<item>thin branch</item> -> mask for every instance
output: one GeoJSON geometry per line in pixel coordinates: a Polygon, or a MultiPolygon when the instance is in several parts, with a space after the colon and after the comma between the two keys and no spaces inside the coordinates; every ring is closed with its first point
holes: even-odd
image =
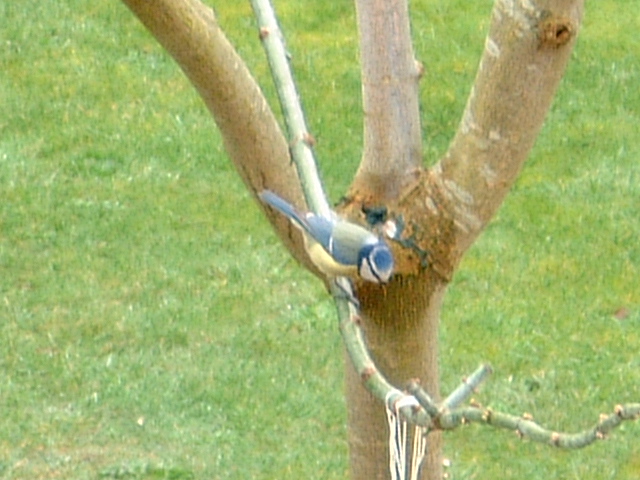
{"type": "Polygon", "coordinates": [[[426,410],[429,415],[433,418],[437,417],[440,413],[440,407],[436,401],[424,390],[420,384],[419,378],[414,380],[410,381],[407,387],[408,393],[414,396],[417,400],[420,405],[426,410]]]}
{"type": "Polygon", "coordinates": [[[593,427],[578,433],[564,433],[546,429],[535,423],[529,415],[520,417],[474,406],[458,407],[460,403],[467,400],[479,385],[492,373],[490,365],[482,365],[456,388],[442,403],[438,404],[421,387],[417,380],[411,381],[407,388],[407,392],[402,392],[389,383],[378,369],[367,350],[357,311],[348,301],[337,302],[341,322],[340,328],[349,354],[355,368],[366,387],[373,395],[391,406],[409,395],[416,399],[420,407],[406,408],[399,410],[403,417],[410,423],[426,427],[430,430],[451,430],[468,423],[479,423],[513,431],[524,438],[566,449],[576,449],[585,447],[602,438],[626,420],[635,420],[640,418],[640,402],[616,406],[613,414],[601,417],[600,421],[593,427]]]}
{"type": "MultiPolygon", "coordinates": [[[[339,286],[335,286],[333,291],[340,322],[340,330],[346,348],[354,368],[363,383],[372,395],[384,402],[386,401],[391,408],[397,402],[408,395],[390,384],[378,368],[367,349],[358,309],[347,299],[341,297],[338,291],[339,286]]],[[[415,408],[403,408],[399,411],[407,421],[416,425],[427,426],[431,424],[431,417],[422,406],[415,408]]]]}
{"type": "MultiPolygon", "coordinates": [[[[287,130],[290,140],[290,152],[297,171],[307,204],[312,211],[328,218],[333,215],[325,194],[319,174],[312,148],[312,137],[307,128],[303,111],[289,62],[283,35],[279,27],[274,9],[269,0],[250,0],[259,25],[260,36],[267,56],[285,120],[287,130]]],[[[331,287],[339,287],[333,291],[334,299],[346,295],[351,299],[355,298],[351,282],[345,278],[338,278],[331,287]]]]}
{"type": "Polygon", "coordinates": [[[632,403],[623,405],[618,405],[614,408],[614,412],[608,415],[602,415],[598,422],[592,427],[577,433],[565,433],[546,429],[533,421],[529,414],[520,417],[494,411],[488,408],[468,407],[458,409],[441,415],[433,421],[440,429],[451,430],[468,423],[479,423],[513,431],[519,436],[536,442],[550,445],[565,449],[577,449],[585,447],[603,438],[624,421],[637,420],[640,416],[640,403],[632,403]]]}
{"type": "Polygon", "coordinates": [[[462,382],[445,400],[438,404],[433,399],[422,387],[418,379],[411,380],[407,387],[408,393],[416,397],[419,403],[427,412],[433,418],[440,416],[444,412],[448,412],[460,406],[463,402],[467,401],[480,385],[492,372],[491,366],[487,364],[483,364],[468,377],[464,378],[462,382]]]}
{"type": "Polygon", "coordinates": [[[469,398],[485,379],[492,373],[491,365],[485,364],[481,366],[467,378],[464,378],[462,382],[442,403],[444,409],[451,410],[458,407],[469,398]]]}
{"type": "Polygon", "coordinates": [[[292,159],[296,166],[307,203],[311,210],[327,218],[332,214],[324,192],[312,150],[313,138],[307,128],[306,122],[289,63],[283,36],[278,24],[274,10],[269,0],[250,0],[259,25],[260,36],[265,50],[281,105],[289,138],[289,142],[292,159]]]}

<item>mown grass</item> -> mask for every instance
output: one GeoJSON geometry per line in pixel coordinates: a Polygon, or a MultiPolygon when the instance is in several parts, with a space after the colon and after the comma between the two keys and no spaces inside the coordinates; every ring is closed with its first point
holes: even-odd
{"type": "MultiPolygon", "coordinates": [[[[3,18],[0,93],[0,357],[0,477],[9,479],[100,478],[152,479],[345,478],[347,467],[341,348],[331,305],[319,284],[289,259],[248,197],[226,158],[212,120],[180,71],[119,2],[25,2],[0,3],[3,18]]],[[[638,16],[628,14],[633,3],[607,1],[588,6],[582,36],[541,136],[517,184],[495,221],[466,257],[448,295],[442,319],[441,359],[445,391],[482,361],[491,361],[497,372],[479,395],[481,402],[516,413],[528,411],[546,425],[572,430],[588,426],[617,402],[638,401],[640,378],[639,200],[640,196],[639,81],[638,16]]],[[[325,182],[335,200],[343,192],[359,160],[361,113],[354,12],[350,4],[303,1],[278,4],[311,125],[316,136],[325,182]]],[[[416,52],[428,69],[422,88],[426,157],[430,163],[443,153],[460,117],[483,42],[491,2],[412,3],[416,52]]],[[[453,478],[636,479],[640,473],[639,425],[630,423],[608,440],[581,452],[561,452],[517,440],[511,435],[473,426],[446,436],[453,478]]],[[[267,71],[246,3],[217,7],[220,20],[272,98],[267,71]]]]}

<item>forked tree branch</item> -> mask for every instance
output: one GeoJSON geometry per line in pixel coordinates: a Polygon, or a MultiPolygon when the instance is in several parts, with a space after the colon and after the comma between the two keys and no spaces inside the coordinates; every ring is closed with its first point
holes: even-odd
{"type": "MultiPolygon", "coordinates": [[[[279,100],[285,115],[288,133],[295,142],[307,135],[306,124],[286,53],[283,36],[277,24],[277,19],[270,0],[252,0],[252,5],[258,21],[260,33],[277,89],[279,100]]],[[[352,299],[353,293],[350,283],[345,279],[339,279],[332,286],[332,293],[336,301],[340,327],[348,353],[366,385],[377,398],[392,403],[406,395],[389,383],[377,368],[368,351],[362,330],[359,324],[359,311],[352,299]]],[[[298,166],[298,173],[301,183],[307,186],[304,191],[308,196],[308,203],[319,205],[319,208],[328,208],[320,183],[313,153],[306,142],[302,141],[299,148],[292,149],[293,162],[298,166]],[[316,198],[319,194],[323,198],[316,198]]],[[[402,411],[411,417],[414,422],[421,424],[430,421],[423,410],[414,417],[411,410],[402,411]]]]}
{"type": "Polygon", "coordinates": [[[640,402],[615,406],[613,414],[601,416],[596,426],[574,434],[546,429],[535,422],[530,415],[516,416],[473,405],[469,406],[460,406],[463,402],[467,402],[471,396],[492,371],[488,365],[483,365],[462,381],[460,385],[439,404],[428,393],[423,390],[417,380],[411,381],[404,392],[390,384],[376,366],[367,349],[359,318],[355,315],[349,315],[346,302],[338,302],[338,309],[341,320],[340,326],[344,341],[355,368],[364,383],[372,394],[382,401],[387,401],[391,407],[408,395],[413,396],[421,407],[401,407],[400,412],[408,422],[425,427],[427,431],[440,430],[452,430],[466,424],[477,423],[513,431],[521,437],[537,442],[567,449],[576,449],[585,447],[604,437],[623,422],[640,418],[640,402]]]}
{"type": "MultiPolygon", "coordinates": [[[[498,0],[494,9],[492,26],[476,81],[458,132],[447,155],[434,169],[433,176],[457,210],[451,212],[456,224],[458,248],[461,252],[470,244],[495,211],[513,182],[537,134],[569,55],[581,17],[582,0],[542,1],[537,3],[498,0]]],[[[261,92],[244,65],[219,28],[212,11],[196,0],[123,0],[176,60],[204,99],[222,132],[226,148],[244,181],[253,193],[267,186],[300,205],[302,197],[298,182],[290,181],[294,173],[289,160],[289,146],[261,92]]],[[[577,434],[560,433],[542,428],[527,416],[518,417],[475,406],[461,407],[489,371],[481,368],[441,403],[436,403],[416,384],[412,384],[407,394],[389,383],[375,365],[367,349],[357,310],[349,300],[337,299],[341,331],[353,364],[365,384],[378,399],[394,403],[407,395],[413,395],[421,405],[417,408],[406,408],[400,411],[408,420],[431,430],[452,429],[471,421],[511,430],[526,438],[564,448],[580,448],[602,438],[624,421],[640,417],[640,403],[616,406],[613,414],[603,416],[595,426],[577,434]]],[[[291,236],[287,221],[282,218],[278,231],[297,258],[308,264],[298,236],[291,236]]],[[[293,126],[304,138],[292,138],[308,147],[304,123],[293,126]]],[[[415,159],[400,162],[406,167],[415,164],[415,159]]],[[[374,182],[373,190],[382,188],[374,182]]]]}
{"type": "MultiPolygon", "coordinates": [[[[516,416],[475,405],[467,406],[459,406],[464,402],[468,401],[471,396],[492,371],[488,365],[482,365],[466,379],[449,395],[440,403],[435,402],[430,395],[422,389],[418,381],[411,381],[405,393],[391,385],[377,368],[366,347],[364,336],[357,316],[348,316],[344,310],[341,314],[342,319],[340,327],[348,351],[356,369],[367,388],[380,400],[389,402],[391,407],[408,395],[412,395],[417,401],[421,408],[409,407],[401,408],[400,412],[407,421],[425,427],[427,431],[440,430],[452,430],[469,423],[478,423],[512,431],[522,438],[527,438],[536,442],[567,449],[576,449],[585,447],[603,438],[623,422],[640,418],[640,403],[633,403],[615,406],[613,414],[602,416],[594,426],[577,433],[559,432],[547,429],[534,422],[530,415],[516,416]]],[[[338,306],[339,310],[346,307],[346,303],[338,306]]]]}
{"type": "MultiPolygon", "coordinates": [[[[364,384],[374,396],[392,406],[409,395],[413,396],[417,402],[408,402],[411,406],[401,408],[400,412],[407,421],[425,427],[427,431],[440,430],[452,430],[463,424],[474,422],[514,431],[522,437],[563,448],[582,448],[603,437],[625,420],[637,419],[640,414],[640,403],[616,407],[614,414],[603,418],[592,428],[576,434],[561,433],[545,429],[526,416],[519,417],[476,406],[461,407],[492,371],[488,365],[482,365],[466,379],[440,403],[436,403],[420,386],[417,381],[412,381],[404,392],[393,386],[378,369],[367,348],[357,307],[348,299],[343,298],[346,283],[333,289],[340,323],[340,328],[347,351],[355,368],[364,384]]],[[[286,55],[282,35],[277,25],[275,14],[269,0],[251,0],[259,22],[260,30],[285,116],[288,130],[294,141],[301,140],[308,133],[286,55]]],[[[298,173],[303,184],[321,185],[310,147],[303,141],[300,148],[292,149],[292,154],[298,167],[298,173]]],[[[309,190],[311,204],[314,195],[322,195],[321,202],[326,201],[321,188],[312,186],[309,190]]]]}

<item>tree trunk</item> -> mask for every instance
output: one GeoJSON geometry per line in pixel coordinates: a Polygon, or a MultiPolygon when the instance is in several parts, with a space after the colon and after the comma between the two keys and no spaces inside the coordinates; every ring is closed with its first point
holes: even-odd
{"type": "MultiPolygon", "coordinates": [[[[349,198],[357,209],[361,203],[375,204],[397,202],[406,188],[418,181],[422,158],[421,127],[418,98],[421,69],[414,57],[411,39],[408,5],[407,0],[356,0],[360,45],[364,118],[364,144],[362,160],[350,190],[349,198]]],[[[368,346],[377,365],[390,382],[400,387],[410,379],[419,377],[427,391],[435,398],[439,398],[437,337],[440,306],[446,285],[441,276],[432,271],[426,274],[397,277],[388,287],[360,284],[357,297],[361,300],[363,324],[368,346]]],[[[383,404],[366,391],[347,359],[346,390],[349,425],[350,467],[352,480],[389,478],[388,428],[383,404]]],[[[440,433],[429,436],[428,455],[424,469],[438,479],[442,478],[440,433]]]]}
{"type": "MultiPolygon", "coordinates": [[[[420,377],[424,388],[435,398],[439,397],[438,376],[427,375],[438,368],[437,336],[440,307],[446,286],[441,280],[430,275],[425,275],[405,281],[401,280],[393,283],[383,293],[371,291],[367,288],[361,288],[358,292],[363,305],[364,328],[368,346],[378,367],[394,385],[401,387],[411,378],[420,377]]],[[[388,429],[383,403],[375,398],[362,386],[362,382],[347,359],[346,382],[349,428],[350,466],[352,479],[389,479],[388,429]]],[[[423,470],[431,473],[426,478],[442,478],[441,443],[440,432],[429,435],[428,454],[423,470]]]]}
{"type": "MultiPolygon", "coordinates": [[[[569,57],[581,19],[583,2],[574,0],[529,3],[497,1],[492,14],[492,23],[476,80],[458,131],[447,154],[431,171],[421,171],[417,98],[418,62],[414,61],[410,41],[407,1],[357,0],[360,32],[365,116],[365,145],[362,163],[352,186],[351,199],[355,207],[372,199],[385,200],[394,215],[402,215],[405,223],[413,225],[403,238],[411,236],[428,261],[427,269],[416,268],[420,261],[412,250],[396,252],[400,277],[385,289],[361,284],[357,294],[363,306],[363,322],[369,347],[379,368],[391,382],[400,387],[412,377],[419,377],[426,390],[435,398],[439,398],[437,334],[441,306],[446,287],[462,256],[494,214],[513,184],[537,136],[569,57]]],[[[387,430],[383,406],[363,389],[353,369],[347,369],[347,402],[349,406],[349,437],[352,480],[389,478],[387,430]]],[[[428,480],[442,480],[441,436],[431,433],[422,478],[428,480]]]]}

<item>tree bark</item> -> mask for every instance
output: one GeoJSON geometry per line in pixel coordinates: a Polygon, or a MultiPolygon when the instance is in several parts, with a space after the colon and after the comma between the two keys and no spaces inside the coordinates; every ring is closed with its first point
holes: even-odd
{"type": "Polygon", "coordinates": [[[534,2],[497,1],[492,12],[492,21],[475,81],[458,129],[447,154],[434,169],[437,182],[450,200],[449,205],[456,227],[456,248],[461,254],[468,248],[495,213],[515,181],[535,141],[571,54],[582,18],[584,0],[547,0],[534,2]]]}
{"type": "MultiPolygon", "coordinates": [[[[438,355],[437,340],[439,311],[447,285],[432,275],[424,275],[406,280],[400,279],[392,283],[382,293],[371,287],[363,285],[358,292],[363,308],[363,324],[369,349],[378,367],[390,382],[401,388],[410,378],[420,377],[424,388],[435,398],[439,397],[438,377],[427,375],[438,368],[438,355]]],[[[388,428],[383,404],[363,387],[362,382],[347,360],[346,381],[351,478],[355,480],[366,479],[389,479],[388,428]]],[[[437,432],[429,435],[428,453],[423,470],[432,473],[427,478],[442,478],[441,435],[437,432]]]]}
{"type": "Polygon", "coordinates": [[[360,43],[364,124],[364,142],[362,159],[351,188],[352,195],[361,195],[365,200],[388,201],[397,197],[402,188],[415,179],[417,170],[422,163],[422,145],[419,109],[418,85],[421,74],[421,67],[414,57],[410,31],[408,0],[356,0],[356,6],[360,43]]]}
{"type": "MultiPolygon", "coordinates": [[[[490,220],[514,182],[536,138],[572,50],[581,19],[583,0],[548,0],[530,1],[497,0],[478,73],[459,127],[447,154],[430,170],[423,170],[417,83],[422,72],[412,53],[407,0],[356,0],[361,41],[365,122],[363,157],[342,212],[357,218],[363,204],[387,205],[392,218],[403,220],[402,238],[410,243],[393,243],[397,272],[388,287],[357,282],[356,288],[363,315],[363,325],[372,356],[389,380],[400,387],[411,378],[420,377],[427,392],[439,398],[437,332],[443,296],[461,257],[490,220]]],[[[302,193],[289,159],[288,146],[257,85],[217,25],[213,12],[196,0],[123,0],[176,60],[209,107],[223,135],[226,150],[252,193],[268,187],[301,207],[302,193]]],[[[351,471],[353,480],[389,478],[387,434],[384,406],[363,388],[360,377],[347,365],[346,383],[351,471]]],[[[281,217],[270,217],[282,239],[297,259],[310,266],[298,234],[293,232],[289,223],[281,217]]],[[[432,432],[422,479],[442,480],[440,435],[432,432]]]]}

